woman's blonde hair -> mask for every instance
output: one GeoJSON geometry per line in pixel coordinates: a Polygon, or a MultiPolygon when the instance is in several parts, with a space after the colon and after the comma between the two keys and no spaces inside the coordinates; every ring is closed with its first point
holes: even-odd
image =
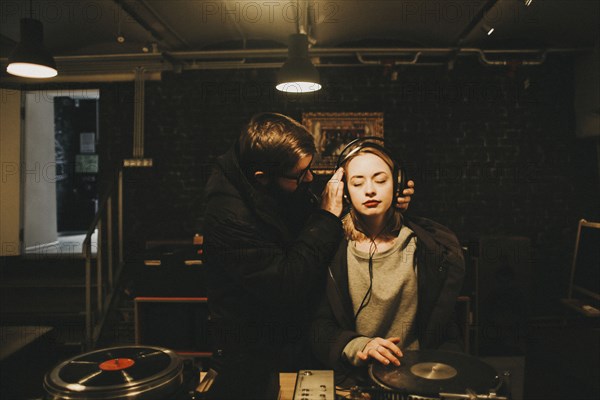
{"type": "MultiPolygon", "coordinates": [[[[351,206],[349,213],[342,219],[345,235],[348,240],[352,240],[359,241],[369,239],[364,223],[360,214],[351,206]]],[[[402,226],[402,215],[400,210],[395,206],[396,202],[396,195],[394,192],[392,203],[388,212],[389,216],[382,230],[377,236],[378,238],[389,239],[396,237],[402,226]]],[[[384,161],[389,168],[393,179],[398,179],[392,174],[395,169],[393,160],[388,154],[374,147],[365,147],[356,152],[351,154],[341,165],[347,172],[347,166],[350,161],[359,155],[370,154],[376,155],[384,161]]],[[[349,184],[346,178],[345,185],[349,184]]]]}

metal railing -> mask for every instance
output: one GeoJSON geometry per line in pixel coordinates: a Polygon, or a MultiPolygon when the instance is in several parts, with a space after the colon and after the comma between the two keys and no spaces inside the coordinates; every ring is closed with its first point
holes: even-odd
{"type": "Polygon", "coordinates": [[[89,228],[83,243],[82,251],[85,261],[85,349],[89,350],[94,348],[99,338],[111,305],[123,266],[123,169],[119,168],[116,179],[111,180],[106,192],[101,201],[94,219],[89,228]],[[96,291],[94,300],[92,293],[92,261],[94,254],[92,247],[92,236],[97,232],[95,284],[96,291]],[[117,203],[117,214],[115,222],[114,207],[115,199],[117,203]],[[117,249],[116,256],[114,251],[115,240],[117,249]]]}

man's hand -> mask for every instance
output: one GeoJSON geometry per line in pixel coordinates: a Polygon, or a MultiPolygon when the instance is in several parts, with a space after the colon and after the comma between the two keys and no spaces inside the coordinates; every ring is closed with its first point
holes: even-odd
{"type": "Polygon", "coordinates": [[[397,200],[396,207],[405,212],[408,208],[411,200],[411,196],[415,193],[414,188],[414,183],[411,179],[407,183],[407,187],[403,190],[402,195],[403,193],[403,197],[398,197],[397,200]]]}
{"type": "Polygon", "coordinates": [[[363,350],[357,353],[357,355],[361,360],[366,361],[370,358],[374,359],[385,365],[389,365],[390,362],[399,367],[400,363],[399,358],[403,356],[403,355],[400,349],[396,344],[401,340],[397,337],[392,337],[388,339],[377,337],[368,342],[363,350]]]}
{"type": "Polygon", "coordinates": [[[344,172],[343,168],[339,168],[327,183],[323,191],[321,198],[321,208],[339,217],[343,210],[343,203],[344,183],[342,180],[344,172]]]}

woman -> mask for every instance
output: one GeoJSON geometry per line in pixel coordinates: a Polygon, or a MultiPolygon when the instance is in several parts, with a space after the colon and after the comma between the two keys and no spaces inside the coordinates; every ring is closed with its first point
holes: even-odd
{"type": "Polygon", "coordinates": [[[351,207],[343,222],[345,236],[330,267],[326,295],[313,323],[313,343],[315,354],[327,367],[335,369],[338,376],[360,379],[366,365],[372,360],[386,364],[400,365],[403,350],[429,349],[434,348],[461,351],[458,327],[453,320],[454,305],[463,281],[464,261],[459,243],[454,234],[445,227],[427,219],[403,216],[397,208],[393,206],[395,189],[394,162],[381,146],[361,143],[359,150],[348,152],[349,156],[344,162],[346,193],[351,207]]]}

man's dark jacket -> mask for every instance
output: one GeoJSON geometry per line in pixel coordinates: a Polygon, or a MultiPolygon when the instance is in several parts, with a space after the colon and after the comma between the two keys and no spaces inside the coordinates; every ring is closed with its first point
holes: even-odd
{"type": "MultiPolygon", "coordinates": [[[[463,282],[465,267],[462,250],[456,237],[448,228],[426,218],[405,217],[404,222],[417,236],[417,247],[415,258],[417,267],[418,295],[417,315],[416,320],[420,349],[433,349],[460,350],[460,333],[454,318],[454,306],[463,282]]],[[[326,293],[313,322],[312,335],[312,344],[317,358],[328,367],[334,369],[341,375],[355,375],[349,364],[342,359],[342,351],[349,341],[361,335],[356,332],[354,315],[348,287],[347,258],[347,248],[348,242],[344,240],[340,245],[339,249],[330,267],[326,293]]]]}
{"type": "Polygon", "coordinates": [[[342,237],[341,221],[334,215],[316,207],[314,195],[309,193],[286,204],[253,186],[240,168],[235,145],[229,152],[220,157],[206,187],[207,207],[205,218],[205,259],[208,271],[208,296],[216,348],[228,355],[243,353],[251,359],[255,356],[264,361],[261,366],[271,363],[270,367],[281,370],[297,368],[296,359],[287,350],[306,344],[307,333],[318,296],[324,289],[326,271],[342,237]]]}

